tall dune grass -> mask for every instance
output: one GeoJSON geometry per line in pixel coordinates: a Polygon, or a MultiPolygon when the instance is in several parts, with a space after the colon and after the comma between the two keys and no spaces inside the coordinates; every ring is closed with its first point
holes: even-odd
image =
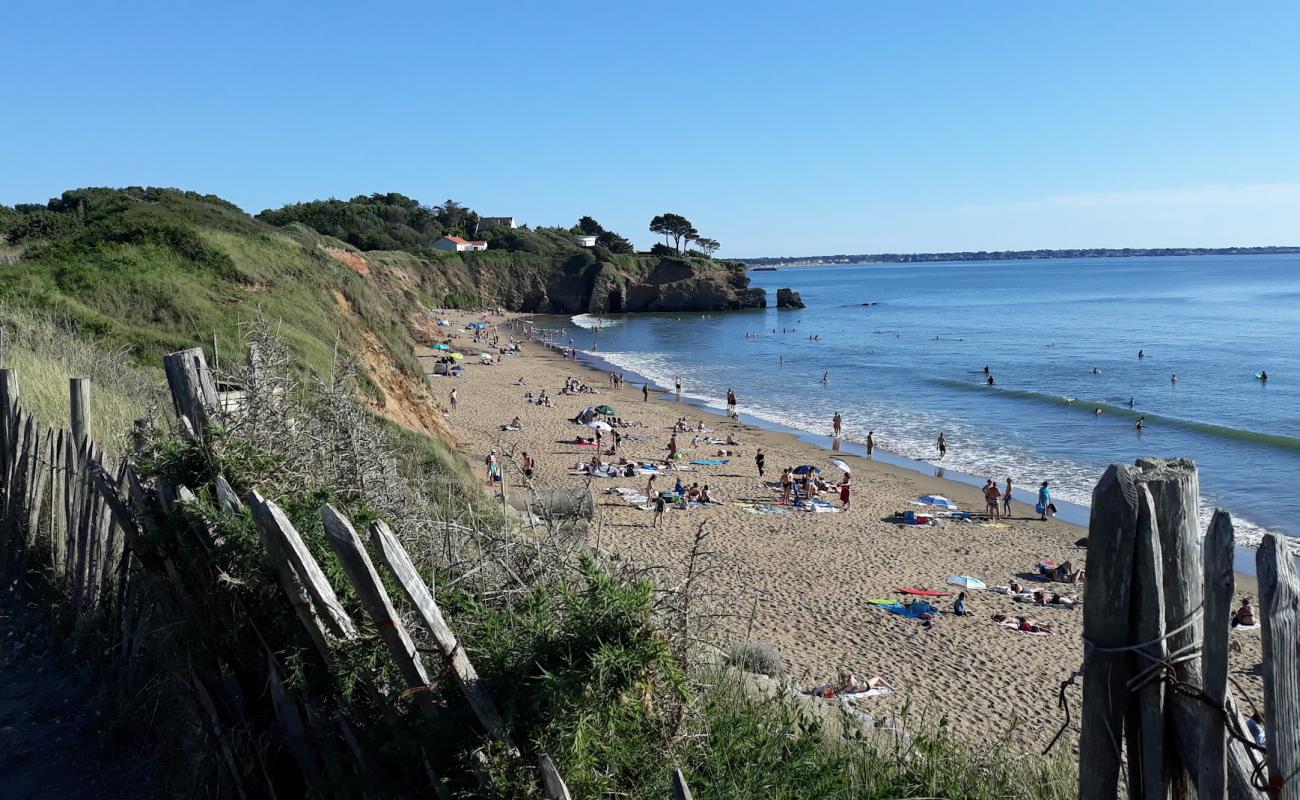
{"type": "Polygon", "coordinates": [[[51,316],[24,309],[0,306],[0,328],[3,332],[3,349],[0,353],[0,365],[16,372],[23,409],[38,415],[43,426],[70,427],[69,378],[88,377],[91,383],[89,424],[92,438],[110,450],[117,450],[137,419],[155,416],[162,407],[164,378],[161,369],[150,370],[139,367],[129,351],[104,349],[51,316]]]}

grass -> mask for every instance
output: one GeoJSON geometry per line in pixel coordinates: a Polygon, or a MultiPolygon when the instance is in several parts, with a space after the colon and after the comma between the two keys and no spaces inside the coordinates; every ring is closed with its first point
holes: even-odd
{"type": "Polygon", "coordinates": [[[23,309],[0,307],[0,325],[4,332],[3,366],[12,369],[17,374],[22,406],[37,415],[44,426],[70,428],[69,378],[80,377],[90,378],[90,432],[94,440],[111,448],[131,431],[133,420],[154,417],[163,404],[162,371],[136,367],[129,355],[105,351],[47,315],[23,309]]]}

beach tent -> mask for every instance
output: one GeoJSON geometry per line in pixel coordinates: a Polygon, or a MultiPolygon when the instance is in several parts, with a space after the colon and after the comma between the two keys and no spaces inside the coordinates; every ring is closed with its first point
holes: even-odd
{"type": "Polygon", "coordinates": [[[607,431],[612,430],[612,426],[602,421],[595,420],[590,422],[585,423],[586,427],[607,431]]]}
{"type": "Polygon", "coordinates": [[[950,510],[957,510],[957,504],[945,497],[937,495],[926,495],[920,497],[917,502],[920,504],[943,508],[950,510]]]}
{"type": "Polygon", "coordinates": [[[821,469],[811,464],[807,464],[794,468],[793,474],[803,475],[810,472],[813,473],[820,473],[821,469]]]}
{"type": "Polygon", "coordinates": [[[595,413],[606,415],[617,415],[617,411],[610,405],[600,405],[595,408],[595,413]]]}
{"type": "Polygon", "coordinates": [[[968,576],[949,576],[946,581],[947,584],[970,590],[983,589],[987,587],[980,579],[968,576]]]}
{"type": "Polygon", "coordinates": [[[852,471],[849,465],[841,459],[834,458],[830,459],[830,463],[837,468],[846,473],[851,473],[852,471]]]}

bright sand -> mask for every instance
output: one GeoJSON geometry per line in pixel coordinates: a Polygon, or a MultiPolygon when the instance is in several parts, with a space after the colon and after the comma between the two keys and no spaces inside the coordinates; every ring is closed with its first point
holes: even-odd
{"type": "MultiPolygon", "coordinates": [[[[653,514],[622,503],[608,488],[629,487],[644,493],[646,478],[597,478],[590,482],[601,524],[588,542],[640,566],[661,568],[655,580],[666,587],[682,576],[697,527],[705,525],[711,559],[706,588],[718,594],[714,605],[735,616],[721,621],[720,644],[744,639],[753,612],[751,639],[778,647],[794,679],[806,689],[834,679],[842,666],[862,679],[879,675],[897,689],[893,695],[858,701],[864,710],[877,715],[896,711],[910,699],[912,710],[947,716],[962,738],[985,742],[1020,722],[1014,741],[1025,750],[1042,749],[1064,721],[1056,703],[1060,684],[1081,666],[1082,610],[1024,605],[991,591],[969,592],[970,617],[952,615],[952,596],[934,600],[943,613],[932,629],[867,604],[869,599],[901,599],[898,587],[957,591],[943,582],[950,575],[973,575],[990,586],[1008,583],[1044,560],[1085,566],[1086,550],[1075,546],[1087,530],[1057,520],[1039,521],[1032,507],[1016,502],[1010,519],[1000,523],[946,521],[931,527],[894,524],[894,512],[924,510],[908,503],[924,494],[942,494],[965,510],[984,511],[983,496],[975,487],[811,445],[791,435],[733,422],[655,391],[643,402],[640,384],[611,388],[607,374],[569,361],[540,344],[526,343],[520,356],[506,356],[498,366],[467,365],[462,379],[431,378],[436,398],[444,404],[452,387],[458,390],[459,406],[447,419],[471,465],[482,465],[489,448],[531,454],[538,464],[533,484],[539,488],[580,487],[589,479],[566,474],[577,462],[590,460],[593,448],[561,443],[595,433],[570,421],[584,407],[608,403],[638,427],[622,429],[624,435],[652,435],[650,442],[624,442],[618,455],[640,461],[664,458],[673,422],[684,415],[693,427],[702,419],[712,438],[736,437],[731,463],[658,477],[655,490],[671,489],[674,478],[708,485],[719,505],[666,512],[662,527],[651,528],[653,514]],[[783,467],[816,464],[830,484],[842,475],[827,459],[841,457],[854,470],[851,509],[838,513],[752,514],[732,501],[759,500],[773,505],[778,497],[758,479],[753,454],[760,446],[766,454],[766,481],[778,481],[783,467]],[[1052,624],[1055,636],[1026,635],[1001,627],[989,618],[998,611],[1052,624]],[[598,389],[600,394],[561,395],[566,377],[575,377],[598,389]],[[529,405],[522,396],[546,389],[555,407],[529,405]],[[500,430],[517,415],[524,425],[520,433],[500,430]]],[[[1231,674],[1262,708],[1262,684],[1252,669],[1262,658],[1258,631],[1233,632],[1243,650],[1232,654],[1231,674]]],[[[718,458],[719,444],[690,448],[692,434],[677,434],[678,445],[691,460],[718,458]]],[[[471,316],[448,313],[468,355],[478,352],[461,329],[471,316]]],[[[1040,584],[1020,579],[1027,587],[1078,595],[1084,585],[1040,584]]],[[[1081,689],[1067,690],[1077,723],[1081,689]]],[[[496,316],[503,344],[512,333],[506,320],[496,316]]],[[[1255,594],[1255,587],[1238,576],[1238,592],[1255,594]]],[[[522,477],[511,470],[506,477],[514,486],[522,477]]],[[[838,491],[826,496],[839,509],[838,491]]]]}

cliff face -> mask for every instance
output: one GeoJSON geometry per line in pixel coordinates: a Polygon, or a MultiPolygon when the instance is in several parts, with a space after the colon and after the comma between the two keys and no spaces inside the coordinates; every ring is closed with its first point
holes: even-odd
{"type": "Polygon", "coordinates": [[[397,282],[419,293],[432,306],[455,305],[450,300],[500,305],[510,310],[534,313],[613,313],[667,311],[715,311],[766,307],[765,291],[751,288],[745,267],[740,263],[691,258],[667,258],[605,254],[605,260],[586,250],[562,259],[526,252],[491,252],[452,254],[432,260],[420,259],[404,252],[353,252],[347,256],[363,258],[371,275],[382,282],[397,282]]]}

